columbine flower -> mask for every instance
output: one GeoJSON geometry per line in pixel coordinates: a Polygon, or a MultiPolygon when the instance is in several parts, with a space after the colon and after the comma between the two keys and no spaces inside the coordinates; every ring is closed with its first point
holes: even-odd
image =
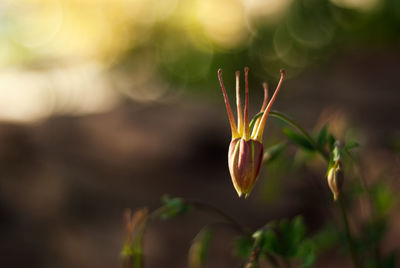
{"type": "Polygon", "coordinates": [[[228,165],[233,184],[240,198],[244,193],[246,198],[250,193],[258,177],[263,157],[263,153],[262,136],[269,112],[281,87],[285,74],[281,69],[281,77],[277,87],[270,101],[268,103],[268,90],[266,82],[263,84],[264,90],[264,101],[261,110],[262,116],[256,120],[252,130],[250,127],[248,113],[248,67],[245,68],[245,98],[244,113],[242,117],[239,87],[239,78],[240,72],[236,71],[236,88],[237,120],[237,126],[233,115],[222,79],[222,70],[218,69],[218,76],[224,98],[230,124],[232,133],[232,139],[230,143],[228,154],[228,165]]]}

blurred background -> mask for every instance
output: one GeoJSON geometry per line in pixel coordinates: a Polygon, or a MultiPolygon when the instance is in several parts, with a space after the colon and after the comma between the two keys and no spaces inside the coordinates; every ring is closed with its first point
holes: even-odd
{"type": "MultiPolygon", "coordinates": [[[[0,236],[0,267],[119,267],[124,234],[123,215],[125,208],[158,207],[162,194],[200,200],[215,205],[245,225],[256,228],[271,220],[303,214],[311,234],[332,220],[326,211],[332,209],[331,194],[324,178],[326,165],[319,157],[298,152],[293,145],[275,162],[264,168],[252,195],[247,200],[238,199],[228,174],[226,154],[230,139],[230,131],[216,70],[222,67],[224,80],[232,103],[234,98],[234,71],[250,67],[250,110],[253,115],[261,106],[263,95],[262,82],[267,81],[273,91],[280,74],[279,69],[286,69],[288,76],[273,108],[288,114],[312,132],[327,124],[336,137],[344,141],[358,141],[361,145],[357,152],[364,177],[372,185],[380,185],[390,214],[387,231],[382,240],[382,254],[400,248],[400,214],[395,193],[399,190],[400,115],[399,68],[400,56],[400,1],[396,0],[45,0],[1,0],[0,5],[0,236]]],[[[147,267],[187,267],[188,247],[201,226],[216,220],[213,215],[196,213],[176,220],[152,223],[145,235],[145,254],[147,267]]],[[[207,267],[237,267],[240,262],[232,256],[231,231],[221,231],[215,240],[207,267]]],[[[317,267],[350,266],[347,254],[334,248],[317,260],[317,267]]],[[[264,139],[267,147],[285,139],[279,121],[270,118],[264,139]]],[[[362,203],[354,205],[352,216],[354,229],[365,214],[362,203]]]]}

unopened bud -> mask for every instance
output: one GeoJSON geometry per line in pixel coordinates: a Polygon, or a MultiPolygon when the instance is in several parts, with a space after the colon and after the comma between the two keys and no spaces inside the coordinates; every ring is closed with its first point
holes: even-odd
{"type": "Polygon", "coordinates": [[[231,141],[228,154],[228,161],[229,169],[231,176],[233,184],[240,198],[244,193],[246,197],[250,194],[252,189],[255,184],[260,171],[261,166],[263,157],[263,144],[255,140],[246,140],[242,138],[238,138],[231,141]]]}
{"type": "Polygon", "coordinates": [[[327,174],[327,178],[328,184],[334,196],[334,200],[336,201],[339,196],[341,192],[344,180],[344,176],[342,168],[342,165],[340,161],[338,161],[334,163],[334,164],[329,170],[327,174]]]}

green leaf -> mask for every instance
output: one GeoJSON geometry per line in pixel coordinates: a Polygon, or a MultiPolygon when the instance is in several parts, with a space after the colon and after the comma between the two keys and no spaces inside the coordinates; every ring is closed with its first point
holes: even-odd
{"type": "Polygon", "coordinates": [[[330,133],[328,135],[328,144],[331,152],[334,148],[336,140],[334,136],[330,133]]]}
{"type": "MultiPolygon", "coordinates": [[[[259,232],[259,236],[256,240],[258,241],[258,245],[260,248],[262,253],[265,254],[269,254],[271,253],[279,255],[281,254],[281,252],[278,239],[276,234],[275,233],[272,229],[267,228],[267,229],[257,231],[259,232]]],[[[255,237],[257,233],[257,232],[252,236],[255,237]]]]}
{"type": "Polygon", "coordinates": [[[262,116],[264,112],[259,112],[261,113],[256,114],[251,121],[249,125],[249,132],[252,133],[256,120],[262,116]]]}
{"type": "Polygon", "coordinates": [[[344,148],[346,150],[350,150],[352,149],[360,146],[359,143],[353,141],[346,143],[346,144],[344,148]]]}
{"type": "Polygon", "coordinates": [[[264,151],[263,162],[265,164],[269,164],[278,158],[281,153],[286,149],[286,144],[284,143],[279,143],[277,144],[267,148],[265,152],[264,151]]]}
{"type": "Polygon", "coordinates": [[[210,229],[208,228],[204,228],[197,234],[193,242],[190,247],[189,252],[188,258],[189,266],[191,268],[198,268],[203,266],[206,260],[208,253],[209,247],[211,243],[212,239],[212,233],[210,229]]]}
{"type": "Polygon", "coordinates": [[[252,250],[254,240],[246,236],[238,236],[234,241],[234,254],[239,257],[245,259],[249,258],[252,250]]]}
{"type": "Polygon", "coordinates": [[[162,200],[164,202],[164,206],[160,208],[158,216],[163,220],[172,218],[186,214],[189,210],[189,206],[186,204],[182,198],[169,198],[168,196],[164,196],[163,195],[162,200]]]}
{"type": "Polygon", "coordinates": [[[318,135],[317,140],[317,144],[318,148],[325,148],[323,147],[327,144],[328,138],[327,133],[328,135],[327,130],[328,126],[326,125],[325,124],[318,135]]]}
{"type": "Polygon", "coordinates": [[[299,246],[298,250],[297,255],[301,260],[301,267],[303,268],[307,268],[312,267],[316,259],[316,251],[315,246],[312,240],[304,240],[299,246]]]}
{"type": "Polygon", "coordinates": [[[322,252],[328,250],[332,248],[336,245],[341,243],[341,239],[340,235],[338,235],[337,227],[335,225],[329,224],[315,234],[312,238],[312,241],[313,239],[315,245],[319,252],[322,252]]]}
{"type": "Polygon", "coordinates": [[[379,215],[387,215],[392,208],[396,200],[394,194],[388,185],[382,183],[375,185],[372,191],[372,195],[375,207],[379,215]]]}
{"type": "Polygon", "coordinates": [[[267,256],[272,254],[287,259],[296,257],[302,260],[302,267],[312,267],[316,257],[316,248],[312,240],[305,239],[306,227],[302,216],[297,216],[291,220],[283,219],[276,224],[272,222],[261,229],[256,231],[253,235],[253,239],[255,240],[254,245],[259,247],[261,254],[267,256]]]}
{"type": "Polygon", "coordinates": [[[292,221],[292,225],[291,227],[293,231],[292,238],[292,243],[297,244],[303,239],[306,232],[306,227],[302,216],[296,216],[292,221]]]}
{"type": "Polygon", "coordinates": [[[288,257],[293,257],[296,255],[299,245],[305,234],[306,229],[303,220],[301,216],[299,216],[290,221],[285,219],[280,221],[278,232],[279,241],[281,242],[281,255],[288,257]]]}
{"type": "Polygon", "coordinates": [[[284,128],[283,131],[284,133],[287,137],[289,139],[298,145],[302,148],[309,151],[314,151],[315,149],[314,147],[307,138],[299,134],[288,128],[284,128]]]}

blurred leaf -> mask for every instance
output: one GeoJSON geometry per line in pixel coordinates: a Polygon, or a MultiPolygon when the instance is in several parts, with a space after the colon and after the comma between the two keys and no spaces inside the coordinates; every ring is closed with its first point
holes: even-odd
{"type": "Polygon", "coordinates": [[[260,252],[267,257],[272,254],[287,259],[296,257],[301,259],[301,267],[312,267],[316,258],[316,247],[313,241],[309,239],[305,239],[306,227],[302,216],[298,216],[290,221],[286,219],[282,219],[276,224],[272,222],[263,228],[257,231],[252,235],[255,240],[255,245],[258,245],[261,251],[260,252]]]}
{"type": "Polygon", "coordinates": [[[295,244],[299,243],[304,237],[304,236],[306,232],[306,227],[302,216],[298,216],[293,219],[291,224],[292,232],[292,243],[295,244]]]}
{"type": "Polygon", "coordinates": [[[341,242],[341,237],[338,233],[336,226],[332,225],[327,225],[325,227],[312,237],[312,239],[315,245],[316,249],[321,252],[329,249],[333,247],[337,244],[341,242]]]}
{"type": "Polygon", "coordinates": [[[346,143],[346,144],[344,148],[346,150],[350,150],[352,149],[360,146],[359,143],[353,141],[346,143]]]}
{"type": "Polygon", "coordinates": [[[317,144],[318,148],[324,148],[324,147],[327,143],[328,140],[327,131],[328,126],[326,125],[324,125],[319,134],[317,138],[317,144]]]}
{"type": "Polygon", "coordinates": [[[394,205],[395,199],[394,193],[393,193],[388,185],[381,183],[375,186],[372,190],[372,194],[376,210],[381,215],[386,215],[394,205]]]}
{"type": "Polygon", "coordinates": [[[208,253],[209,247],[211,243],[212,239],[212,233],[210,229],[206,228],[201,230],[195,238],[189,250],[189,260],[188,258],[189,266],[191,268],[195,268],[202,267],[204,264],[206,260],[208,253]]]}
{"type": "Polygon", "coordinates": [[[327,139],[328,137],[328,144],[331,152],[334,148],[336,140],[334,136],[330,133],[329,132],[327,139]]]}
{"type": "Polygon", "coordinates": [[[252,236],[260,241],[260,247],[263,253],[272,253],[280,256],[287,257],[294,257],[298,250],[300,244],[304,237],[306,230],[302,217],[299,216],[290,221],[286,219],[282,219],[277,225],[271,225],[270,228],[265,228],[264,230],[260,230],[252,236]]]}
{"type": "Polygon", "coordinates": [[[277,236],[273,230],[271,229],[268,229],[261,231],[260,236],[261,236],[259,240],[259,245],[262,253],[267,254],[267,253],[271,253],[280,255],[281,250],[280,252],[279,244],[277,236]]]}
{"type": "Polygon", "coordinates": [[[163,220],[172,218],[186,214],[189,210],[190,207],[186,204],[182,198],[170,198],[167,196],[163,196],[162,199],[164,206],[160,208],[157,214],[163,220]]]}
{"type": "Polygon", "coordinates": [[[300,242],[303,238],[305,234],[306,229],[303,220],[301,216],[299,216],[290,221],[285,219],[280,222],[278,232],[278,237],[281,243],[281,255],[288,257],[293,257],[296,255],[300,242]]]}
{"type": "Polygon", "coordinates": [[[278,158],[281,153],[286,149],[286,144],[284,143],[279,143],[277,144],[272,146],[266,149],[266,150],[263,157],[263,163],[265,164],[269,164],[271,163],[278,158]]]}
{"type": "Polygon", "coordinates": [[[254,240],[250,238],[245,236],[240,236],[234,240],[234,254],[239,257],[245,259],[249,258],[253,245],[254,240]]]}
{"type": "Polygon", "coordinates": [[[261,113],[256,114],[251,121],[249,125],[249,132],[252,133],[254,126],[258,118],[260,118],[263,114],[263,112],[259,112],[261,113]]]}
{"type": "Polygon", "coordinates": [[[312,267],[316,259],[316,254],[315,245],[313,241],[311,240],[304,240],[300,245],[298,249],[297,256],[302,260],[301,265],[302,268],[307,268],[312,267]]]}
{"type": "Polygon", "coordinates": [[[299,134],[288,128],[284,128],[283,131],[284,133],[287,137],[289,139],[298,145],[302,148],[309,151],[314,151],[315,149],[313,145],[311,144],[307,138],[299,134]]]}
{"type": "Polygon", "coordinates": [[[361,231],[362,236],[359,239],[355,240],[357,249],[359,252],[364,253],[374,249],[374,248],[382,239],[387,230],[387,222],[386,218],[381,218],[379,219],[375,219],[371,222],[368,222],[363,228],[362,233],[361,231]]]}

